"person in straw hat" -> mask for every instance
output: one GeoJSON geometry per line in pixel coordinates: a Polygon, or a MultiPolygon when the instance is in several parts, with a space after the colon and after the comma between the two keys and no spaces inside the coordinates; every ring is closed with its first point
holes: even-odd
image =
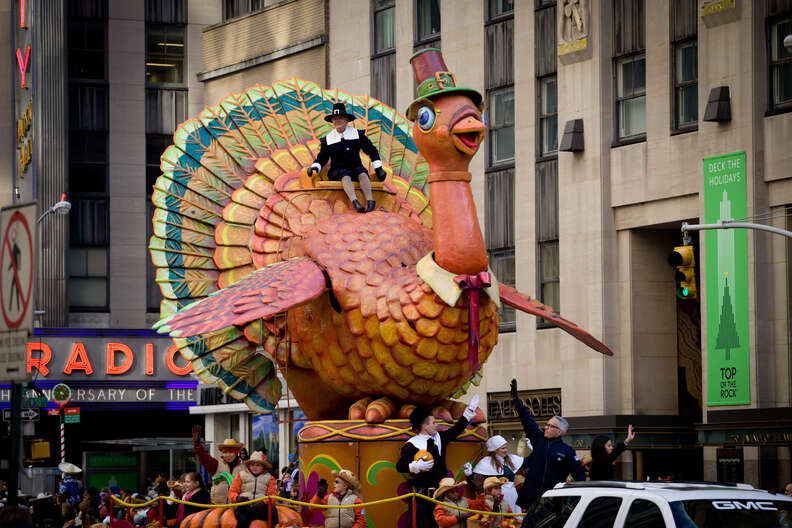
{"type": "Polygon", "coordinates": [[[65,462],[61,462],[58,467],[64,475],[59,488],[59,495],[66,495],[69,503],[75,509],[82,499],[83,489],[82,482],[75,476],[82,473],[81,468],[71,463],[65,462]]]}
{"type": "Polygon", "coordinates": [[[464,528],[466,519],[472,515],[471,513],[457,509],[455,507],[470,508],[468,501],[461,493],[459,488],[467,483],[466,481],[456,482],[453,478],[447,477],[440,480],[438,489],[433,493],[433,498],[444,502],[435,506],[433,512],[435,521],[440,528],[464,528]]]}
{"type": "Polygon", "coordinates": [[[228,504],[228,495],[229,483],[244,469],[242,461],[239,456],[243,444],[233,439],[226,439],[216,446],[220,452],[220,460],[213,457],[207,452],[201,441],[201,426],[195,425],[192,430],[194,450],[199,462],[212,477],[212,486],[210,490],[210,497],[213,504],[228,504]]]}
{"type": "Polygon", "coordinates": [[[371,159],[372,165],[379,180],[384,181],[386,177],[378,151],[364,131],[347,125],[356,118],[353,114],[347,113],[344,103],[339,102],[334,104],[331,113],[325,116],[325,121],[332,123],[333,129],[324,137],[320,141],[320,151],[315,161],[308,169],[309,176],[320,171],[325,164],[330,160],[330,167],[328,176],[331,181],[341,181],[345,192],[352,204],[359,213],[370,212],[374,210],[375,205],[368,173],[362,163],[359,154],[361,150],[371,159]],[[354,187],[353,180],[357,180],[367,202],[365,207],[358,201],[354,187]]]}
{"type": "MultiPolygon", "coordinates": [[[[484,490],[483,499],[478,505],[482,511],[505,513],[512,513],[512,511],[503,499],[502,490],[502,486],[510,481],[504,477],[498,477],[492,476],[486,478],[483,485],[484,490]]],[[[510,528],[519,526],[519,522],[514,517],[492,516],[483,515],[479,521],[480,528],[510,528]]]]}
{"type": "MultiPolygon", "coordinates": [[[[359,481],[351,471],[342,469],[339,471],[333,470],[332,474],[334,478],[333,490],[331,494],[320,497],[317,492],[311,500],[311,504],[338,505],[350,506],[354,504],[361,504],[363,501],[359,494],[360,485],[359,481]]],[[[325,519],[325,528],[366,528],[366,521],[364,508],[354,508],[322,509],[325,519]]]]}
{"type": "MultiPolygon", "coordinates": [[[[245,502],[267,496],[277,496],[276,480],[269,472],[272,468],[265,455],[260,451],[254,451],[244,463],[245,469],[236,475],[228,491],[228,498],[230,502],[245,502]]],[[[237,507],[234,511],[237,521],[237,528],[248,528],[253,520],[262,520],[267,521],[271,514],[272,526],[278,525],[278,515],[274,503],[268,500],[237,507]]]]}

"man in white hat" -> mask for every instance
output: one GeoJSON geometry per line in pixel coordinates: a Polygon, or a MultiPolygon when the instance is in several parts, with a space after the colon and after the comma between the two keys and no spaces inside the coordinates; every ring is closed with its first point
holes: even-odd
{"type": "Polygon", "coordinates": [[[195,425],[192,430],[194,450],[199,462],[212,477],[212,486],[210,492],[210,497],[213,504],[228,504],[228,492],[230,482],[244,469],[242,461],[238,455],[243,444],[233,439],[226,439],[217,446],[220,453],[220,460],[213,457],[207,452],[201,441],[201,425],[195,425]]]}
{"type": "MultiPolygon", "coordinates": [[[[351,471],[344,469],[339,471],[333,470],[334,481],[333,492],[320,498],[316,493],[310,502],[314,504],[335,505],[344,505],[349,506],[363,502],[359,494],[360,485],[359,481],[351,471]]],[[[354,508],[322,509],[325,520],[325,528],[366,528],[366,521],[364,508],[354,508]]]]}
{"type": "MultiPolygon", "coordinates": [[[[254,451],[244,463],[246,467],[236,475],[228,491],[228,501],[233,502],[244,502],[261,498],[267,496],[277,496],[276,479],[268,472],[273,467],[267,460],[266,456],[260,451],[254,451]]],[[[248,528],[253,520],[262,520],[266,521],[271,518],[273,528],[278,522],[278,513],[272,501],[267,500],[238,507],[233,510],[237,520],[237,528],[248,528]]]]}

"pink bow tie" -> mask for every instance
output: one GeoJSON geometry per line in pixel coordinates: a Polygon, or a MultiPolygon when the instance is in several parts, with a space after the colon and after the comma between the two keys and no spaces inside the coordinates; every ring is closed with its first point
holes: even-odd
{"type": "Polygon", "coordinates": [[[478,353],[480,342],[480,336],[479,313],[478,309],[480,291],[491,286],[491,275],[485,271],[472,275],[459,275],[454,278],[455,283],[468,294],[469,324],[468,351],[468,360],[471,371],[471,377],[478,369],[478,353]]]}

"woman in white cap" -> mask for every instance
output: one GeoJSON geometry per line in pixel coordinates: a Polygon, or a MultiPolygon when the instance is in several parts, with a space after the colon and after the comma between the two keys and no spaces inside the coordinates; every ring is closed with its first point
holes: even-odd
{"type": "Polygon", "coordinates": [[[516,504],[517,498],[517,492],[515,488],[514,481],[517,472],[528,467],[528,459],[508,452],[507,442],[502,435],[494,435],[487,440],[486,444],[488,455],[481,459],[473,469],[473,483],[479,491],[483,488],[483,481],[488,477],[502,477],[507,480],[502,486],[503,500],[510,506],[512,513],[521,511],[516,504]]]}

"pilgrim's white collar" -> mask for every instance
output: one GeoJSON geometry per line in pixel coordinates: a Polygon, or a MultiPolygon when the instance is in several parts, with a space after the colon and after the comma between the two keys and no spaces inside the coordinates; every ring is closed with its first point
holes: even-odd
{"type": "Polygon", "coordinates": [[[438,450],[438,452],[442,452],[441,439],[439,433],[435,433],[435,435],[431,436],[425,434],[419,433],[408,440],[407,442],[412,444],[414,446],[419,450],[427,450],[427,445],[428,439],[432,438],[438,450]]]}
{"type": "Polygon", "coordinates": [[[350,140],[354,140],[359,139],[359,133],[357,129],[353,127],[347,126],[343,133],[343,134],[338,133],[336,129],[333,129],[326,137],[326,144],[331,145],[339,142],[343,139],[350,140]]]}
{"type": "MultiPolygon", "coordinates": [[[[433,257],[433,251],[426,255],[417,263],[416,268],[417,273],[422,280],[427,283],[438,296],[447,304],[452,307],[455,306],[457,301],[461,295],[462,291],[461,287],[454,281],[456,275],[444,269],[437,264],[433,257]]],[[[500,308],[499,287],[497,280],[491,269],[487,268],[492,280],[491,287],[485,288],[485,292],[498,308],[500,308]]]]}

